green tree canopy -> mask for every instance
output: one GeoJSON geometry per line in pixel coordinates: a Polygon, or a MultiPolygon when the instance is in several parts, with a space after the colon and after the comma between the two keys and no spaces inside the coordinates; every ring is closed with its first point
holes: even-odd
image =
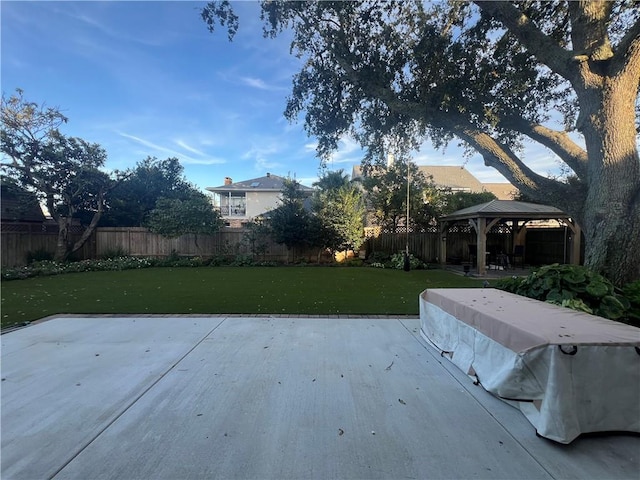
{"type": "Polygon", "coordinates": [[[150,213],[145,224],[152,232],[168,237],[176,237],[187,234],[212,234],[216,232],[222,227],[223,223],[218,211],[214,209],[209,197],[205,194],[194,189],[186,196],[182,198],[159,198],[154,209],[150,213]]]}
{"type": "Polygon", "coordinates": [[[322,227],[321,246],[328,248],[332,251],[356,250],[363,244],[363,234],[365,211],[364,201],[360,189],[349,182],[348,175],[341,169],[337,171],[325,172],[314,185],[318,189],[315,193],[313,201],[313,209],[319,223],[322,227]]]}
{"type": "Polygon", "coordinates": [[[132,169],[127,171],[128,177],[113,189],[109,197],[108,208],[101,219],[100,226],[134,227],[143,226],[150,212],[155,208],[159,199],[186,199],[200,192],[188,182],[183,174],[183,168],[178,159],[173,157],[161,160],[151,156],[141,161],[132,169]]]}
{"type": "MultiPolygon", "coordinates": [[[[545,2],[529,1],[423,2],[419,0],[397,2],[373,1],[351,2],[262,2],[266,36],[274,36],[286,29],[293,30],[292,52],[306,61],[295,77],[284,115],[293,120],[303,114],[307,131],[318,139],[318,154],[326,159],[344,135],[351,134],[368,150],[368,159],[383,158],[385,138],[398,138],[404,151],[412,151],[427,139],[440,148],[456,137],[482,156],[486,165],[495,168],[528,197],[560,208],[572,215],[582,227],[586,240],[586,263],[620,284],[640,277],[640,162],[638,154],[636,109],[640,82],[640,10],[634,2],[545,2]],[[525,141],[544,147],[575,175],[575,182],[549,178],[533,170],[521,152],[525,141]]],[[[233,33],[238,24],[227,2],[211,2],[202,15],[212,30],[216,18],[233,33]]]]}
{"type": "Polygon", "coordinates": [[[416,219],[413,215],[423,208],[425,195],[429,187],[427,180],[414,163],[398,157],[395,162],[387,166],[380,164],[374,168],[368,169],[362,181],[363,187],[366,192],[367,207],[372,210],[379,225],[390,232],[399,232],[399,227],[411,226],[416,219]],[[409,199],[409,219],[407,219],[407,199],[409,199]]]}
{"type": "Polygon", "coordinates": [[[498,198],[491,192],[467,192],[459,191],[457,192],[451,192],[445,195],[443,207],[440,214],[446,215],[462,209],[489,202],[498,198]]]}

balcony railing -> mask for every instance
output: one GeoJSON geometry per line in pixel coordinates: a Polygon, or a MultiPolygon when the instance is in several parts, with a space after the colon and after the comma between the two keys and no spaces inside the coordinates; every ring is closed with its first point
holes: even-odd
{"type": "Polygon", "coordinates": [[[233,216],[242,217],[246,215],[246,207],[240,206],[223,206],[219,206],[220,214],[225,217],[231,217],[233,216]]]}

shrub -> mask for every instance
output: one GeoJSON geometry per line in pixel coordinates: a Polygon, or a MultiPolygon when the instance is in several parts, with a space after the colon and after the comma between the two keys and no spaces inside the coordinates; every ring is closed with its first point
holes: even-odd
{"type": "Polygon", "coordinates": [[[627,317],[630,323],[637,326],[640,326],[640,281],[636,281],[626,285],[622,290],[622,293],[629,302],[629,308],[627,312],[627,317]]]}
{"type": "Polygon", "coordinates": [[[2,280],[12,280],[23,279],[32,277],[58,275],[64,273],[73,273],[91,271],[103,271],[124,270],[146,268],[157,265],[152,259],[137,257],[120,257],[116,258],[92,260],[86,260],[64,263],[52,261],[45,261],[35,262],[25,267],[5,268],[2,271],[2,280]]]}
{"type": "Polygon", "coordinates": [[[100,257],[102,259],[110,259],[123,257],[127,257],[128,253],[123,247],[119,246],[112,249],[109,249],[104,252],[100,257]]]}
{"type": "MultiPolygon", "coordinates": [[[[404,269],[404,253],[397,253],[392,256],[390,262],[392,268],[399,269],[404,269]]],[[[410,267],[412,270],[425,268],[425,264],[420,259],[416,257],[412,254],[409,254],[410,267]]]]}
{"type": "Polygon", "coordinates": [[[363,266],[364,262],[362,259],[358,258],[351,258],[345,262],[345,265],[349,267],[359,267],[363,266]]]}
{"type": "Polygon", "coordinates": [[[214,256],[209,260],[208,265],[212,267],[216,267],[221,266],[228,265],[231,263],[228,259],[226,255],[222,254],[219,254],[214,256]]]}
{"type": "Polygon", "coordinates": [[[47,260],[35,262],[23,267],[7,268],[2,269],[1,277],[3,281],[23,279],[40,276],[48,276],[66,273],[71,273],[91,271],[107,271],[137,269],[152,267],[195,267],[228,265],[233,266],[276,266],[276,262],[255,262],[251,255],[237,255],[233,261],[229,260],[226,256],[220,255],[207,259],[198,256],[194,257],[181,257],[173,251],[169,257],[157,259],[144,257],[122,256],[63,263],[47,260]]]}
{"type": "Polygon", "coordinates": [[[385,263],[375,262],[371,263],[370,262],[370,266],[376,268],[386,268],[386,267],[385,263]]]}
{"type": "Polygon", "coordinates": [[[51,261],[54,257],[54,253],[47,250],[43,248],[39,248],[39,249],[32,251],[27,252],[26,257],[27,264],[31,264],[35,262],[46,261],[51,261]]]}
{"type": "Polygon", "coordinates": [[[496,288],[524,296],[585,312],[606,318],[636,325],[640,325],[640,318],[637,314],[640,310],[640,282],[635,282],[620,290],[616,289],[610,281],[601,275],[582,266],[553,264],[541,268],[524,278],[503,279],[496,282],[496,288]]]}
{"type": "Polygon", "coordinates": [[[373,252],[368,256],[366,261],[373,266],[373,264],[383,264],[383,265],[390,261],[391,256],[384,252],[376,251],[374,252],[373,252]]]}
{"type": "Polygon", "coordinates": [[[251,255],[241,254],[237,254],[233,262],[232,261],[231,266],[252,266],[254,265],[254,261],[252,256],[251,255]]]}

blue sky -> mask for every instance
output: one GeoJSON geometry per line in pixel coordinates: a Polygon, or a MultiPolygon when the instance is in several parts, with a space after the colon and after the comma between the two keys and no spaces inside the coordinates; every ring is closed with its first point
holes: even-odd
{"type": "MultiPolygon", "coordinates": [[[[319,161],[315,155],[316,140],[304,132],[302,119],[291,125],[282,114],[294,74],[300,69],[301,61],[289,54],[289,43],[286,35],[275,39],[263,39],[258,2],[236,2],[235,8],[240,17],[240,30],[231,44],[223,30],[210,35],[198,12],[207,2],[128,2],[16,2],[2,0],[1,5],[1,67],[2,91],[9,95],[18,87],[23,89],[28,100],[59,107],[70,120],[62,129],[65,134],[101,144],[108,154],[107,170],[127,169],[148,156],[160,158],[177,157],[183,166],[186,178],[200,188],[220,186],[227,175],[238,181],[262,176],[269,172],[283,176],[292,175],[308,186],[316,180],[319,172],[319,161]]],[[[461,165],[467,160],[466,168],[483,182],[499,182],[505,179],[493,169],[484,166],[479,155],[465,160],[460,149],[453,144],[443,153],[425,147],[415,154],[414,161],[419,164],[461,165]]],[[[341,168],[350,174],[352,166],[360,162],[363,153],[352,140],[345,138],[328,167],[331,171],[341,168]]],[[[550,153],[534,149],[524,157],[541,174],[557,169],[550,153]]]]}

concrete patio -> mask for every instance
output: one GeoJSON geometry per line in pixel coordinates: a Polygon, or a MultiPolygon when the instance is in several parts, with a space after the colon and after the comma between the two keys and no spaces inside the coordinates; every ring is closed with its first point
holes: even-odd
{"type": "Polygon", "coordinates": [[[2,444],[1,475],[3,479],[139,479],[284,478],[397,479],[403,478],[572,479],[637,479],[640,475],[640,437],[623,433],[581,437],[567,446],[536,437],[534,429],[519,411],[486,393],[420,338],[418,318],[377,318],[183,317],[58,317],[2,335],[2,444]]]}

